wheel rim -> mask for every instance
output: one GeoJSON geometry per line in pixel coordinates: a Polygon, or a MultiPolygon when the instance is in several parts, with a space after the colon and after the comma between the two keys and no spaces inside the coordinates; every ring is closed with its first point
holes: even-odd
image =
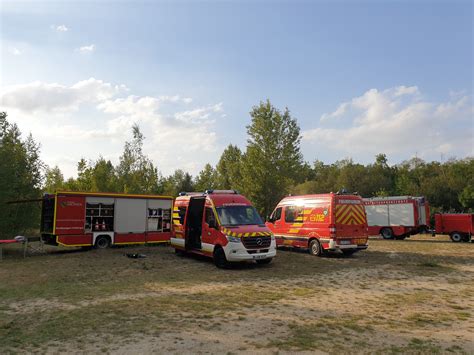
{"type": "Polygon", "coordinates": [[[391,230],[385,229],[382,232],[382,236],[385,238],[390,238],[392,237],[392,233],[389,231],[391,230]]]}
{"type": "Polygon", "coordinates": [[[312,254],[317,255],[318,255],[320,250],[318,242],[313,242],[311,246],[311,248],[312,254]]]}
{"type": "Polygon", "coordinates": [[[460,234],[457,233],[452,235],[452,240],[456,242],[462,241],[460,240],[462,239],[460,234]]]}

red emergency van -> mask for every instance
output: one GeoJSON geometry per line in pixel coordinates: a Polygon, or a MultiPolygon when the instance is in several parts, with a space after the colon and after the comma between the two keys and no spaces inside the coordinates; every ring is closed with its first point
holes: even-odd
{"type": "Polygon", "coordinates": [[[116,244],[137,244],[169,242],[171,235],[171,212],[174,198],[166,196],[142,195],[103,193],[75,192],[58,192],[44,195],[42,203],[41,226],[41,232],[43,241],[48,244],[67,246],[94,246],[101,249],[116,244]]]}
{"type": "Polygon", "coordinates": [[[474,233],[474,214],[470,213],[459,213],[457,214],[435,214],[435,229],[433,234],[449,234],[452,241],[455,242],[460,242],[462,241],[467,242],[471,241],[472,237],[474,233]]]}
{"type": "Polygon", "coordinates": [[[212,257],[217,267],[227,267],[231,262],[254,261],[259,264],[268,264],[276,254],[276,246],[274,237],[250,202],[243,196],[232,190],[208,190],[204,193],[181,193],[175,200],[173,215],[174,234],[171,239],[171,244],[175,249],[177,253],[188,252],[212,257]]]}
{"type": "Polygon", "coordinates": [[[366,217],[361,197],[357,195],[330,193],[326,194],[294,196],[287,197],[280,201],[271,215],[267,223],[268,228],[272,231],[276,239],[277,246],[288,246],[300,248],[309,248],[310,253],[319,257],[326,251],[335,251],[339,250],[348,255],[367,248],[368,235],[366,217]]]}

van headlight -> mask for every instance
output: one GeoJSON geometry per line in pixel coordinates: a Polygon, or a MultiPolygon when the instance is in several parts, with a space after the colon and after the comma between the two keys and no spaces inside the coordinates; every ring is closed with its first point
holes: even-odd
{"type": "Polygon", "coordinates": [[[228,235],[226,236],[229,242],[232,242],[237,243],[241,242],[241,239],[237,237],[229,236],[228,235]]]}

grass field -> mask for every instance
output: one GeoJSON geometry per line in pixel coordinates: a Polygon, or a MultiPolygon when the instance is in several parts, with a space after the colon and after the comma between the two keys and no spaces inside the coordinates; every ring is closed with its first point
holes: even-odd
{"type": "Polygon", "coordinates": [[[0,353],[24,351],[91,353],[203,352],[220,353],[283,353],[301,351],[316,353],[430,353],[474,353],[474,243],[454,244],[445,237],[420,236],[403,241],[370,240],[369,249],[349,258],[334,256],[319,258],[298,251],[280,251],[272,264],[266,266],[242,265],[229,270],[216,269],[208,259],[177,256],[168,246],[115,248],[103,251],[88,251],[53,248],[45,255],[23,259],[11,248],[0,265],[0,353]],[[146,259],[130,259],[123,254],[137,252],[147,254],[146,259]]]}

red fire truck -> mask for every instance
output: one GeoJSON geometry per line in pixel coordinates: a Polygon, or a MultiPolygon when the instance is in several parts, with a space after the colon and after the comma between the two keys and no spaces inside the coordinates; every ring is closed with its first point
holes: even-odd
{"type": "Polygon", "coordinates": [[[472,240],[472,236],[474,233],[474,214],[468,213],[463,214],[459,213],[460,214],[435,214],[435,228],[432,235],[439,234],[449,234],[452,241],[455,242],[462,242],[460,241],[468,242],[472,240]]]}
{"type": "Polygon", "coordinates": [[[227,267],[230,262],[253,261],[259,264],[268,264],[276,254],[276,247],[274,237],[248,199],[233,190],[208,190],[204,193],[182,193],[176,198],[173,213],[174,234],[171,239],[171,244],[175,249],[177,253],[192,253],[212,257],[217,267],[227,267]]]}
{"type": "Polygon", "coordinates": [[[429,204],[424,197],[398,196],[384,197],[364,198],[363,200],[367,217],[368,229],[369,235],[376,235],[380,234],[385,239],[404,239],[412,235],[428,230],[430,225],[429,220],[430,213],[429,208],[429,204]]]}
{"type": "Polygon", "coordinates": [[[289,246],[299,248],[308,248],[311,254],[321,256],[326,251],[335,251],[339,250],[348,255],[367,248],[367,223],[361,196],[357,195],[331,193],[327,194],[294,196],[284,198],[276,207],[266,224],[274,234],[278,246],[289,246]]]}
{"type": "Polygon", "coordinates": [[[43,197],[42,204],[41,231],[43,241],[48,244],[68,246],[94,246],[98,248],[106,248],[111,245],[124,244],[136,244],[169,242],[171,235],[171,212],[174,198],[165,196],[118,194],[108,193],[58,192],[54,194],[47,194],[43,197]]]}

